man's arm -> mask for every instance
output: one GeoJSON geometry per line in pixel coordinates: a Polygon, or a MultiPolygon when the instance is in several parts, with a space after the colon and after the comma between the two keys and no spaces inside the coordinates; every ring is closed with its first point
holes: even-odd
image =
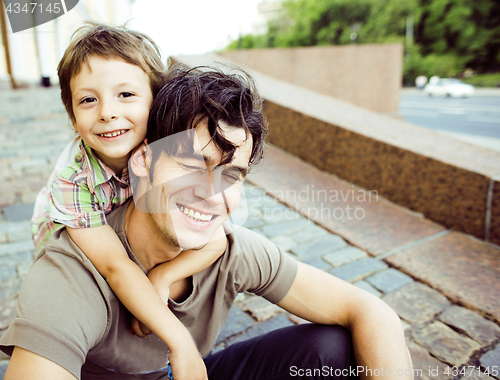
{"type": "Polygon", "coordinates": [[[77,379],[70,372],[57,364],[39,355],[15,346],[4,380],[73,380],[77,379]]]}
{"type": "MultiPolygon", "coordinates": [[[[373,369],[391,370],[394,375],[401,369],[403,373],[405,369],[412,368],[411,359],[405,343],[404,335],[399,318],[391,308],[381,300],[374,296],[325,272],[299,262],[296,277],[288,293],[278,305],[295,315],[316,323],[340,325],[349,329],[352,335],[357,365],[373,369]]],[[[413,376],[398,376],[398,379],[409,379],[413,376]]]]}

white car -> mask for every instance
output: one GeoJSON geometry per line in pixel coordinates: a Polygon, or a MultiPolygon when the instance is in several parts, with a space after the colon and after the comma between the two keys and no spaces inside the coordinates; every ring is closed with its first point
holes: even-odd
{"type": "Polygon", "coordinates": [[[429,83],[425,86],[424,91],[428,96],[465,97],[472,96],[474,93],[474,86],[464,83],[458,79],[450,78],[440,78],[439,80],[433,81],[429,83]]]}

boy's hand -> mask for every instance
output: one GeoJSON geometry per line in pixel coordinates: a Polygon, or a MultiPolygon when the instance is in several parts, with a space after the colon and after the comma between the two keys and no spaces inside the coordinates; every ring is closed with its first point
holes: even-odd
{"type": "Polygon", "coordinates": [[[131,326],[131,332],[140,337],[143,338],[152,333],[150,329],[138,320],[137,318],[132,315],[131,326]]]}
{"type": "Polygon", "coordinates": [[[170,349],[169,358],[172,369],[173,379],[176,380],[208,380],[206,368],[203,360],[193,341],[184,342],[187,343],[182,347],[177,347],[174,349],[170,349]]]}
{"type": "MultiPolygon", "coordinates": [[[[150,329],[136,318],[136,317],[132,315],[131,324],[131,329],[135,335],[139,336],[139,337],[143,338],[152,333],[150,329]]],[[[156,286],[154,286],[161,299],[168,305],[168,302],[170,291],[168,287],[164,287],[160,288],[156,286]]]]}

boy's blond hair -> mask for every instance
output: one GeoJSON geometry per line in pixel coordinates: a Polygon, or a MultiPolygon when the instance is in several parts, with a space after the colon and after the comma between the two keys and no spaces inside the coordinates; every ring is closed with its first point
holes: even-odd
{"type": "Polygon", "coordinates": [[[121,27],[103,25],[89,24],[78,29],[73,35],[72,40],[58,65],[58,73],[61,91],[61,99],[72,122],[75,123],[75,116],[73,110],[70,82],[73,77],[79,74],[83,66],[92,55],[107,59],[119,59],[131,64],[138,66],[148,75],[153,96],[155,96],[164,83],[166,68],[162,62],[159,49],[152,39],[144,34],[121,27]]]}

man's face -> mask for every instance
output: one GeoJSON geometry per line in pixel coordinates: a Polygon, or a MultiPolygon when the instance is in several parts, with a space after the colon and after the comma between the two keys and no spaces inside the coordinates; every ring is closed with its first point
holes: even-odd
{"type": "Polygon", "coordinates": [[[252,138],[248,137],[242,128],[234,128],[220,121],[224,137],[238,147],[231,162],[220,166],[221,154],[212,141],[209,134],[206,121],[202,121],[195,131],[194,148],[192,152],[181,151],[170,157],[163,153],[154,166],[154,176],[152,188],[146,195],[146,208],[156,226],[159,236],[168,243],[184,249],[194,249],[201,248],[208,243],[214,233],[228,218],[230,214],[236,207],[239,201],[242,184],[247,172],[252,148],[252,138]]]}

